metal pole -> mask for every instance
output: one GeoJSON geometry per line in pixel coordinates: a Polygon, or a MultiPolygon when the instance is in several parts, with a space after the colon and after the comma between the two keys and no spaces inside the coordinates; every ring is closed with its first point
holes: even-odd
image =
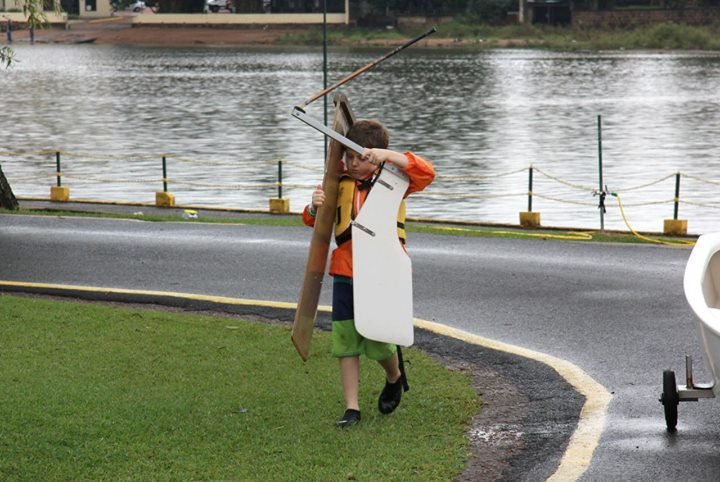
{"type": "Polygon", "coordinates": [[[281,159],[279,160],[278,161],[278,199],[282,199],[282,159],[281,159]]]}
{"type": "MultiPolygon", "coordinates": [[[[327,0],[323,0],[323,90],[327,89],[327,0]]],[[[324,96],[324,124],[328,126],[328,101],[327,96],[324,96]]],[[[324,159],[327,159],[328,142],[324,142],[324,159]]]]}
{"type": "Polygon", "coordinates": [[[56,153],[56,177],[57,187],[61,187],[61,160],[60,153],[58,150],[56,153]]]}
{"type": "Polygon", "coordinates": [[[348,82],[365,72],[375,67],[375,66],[413,44],[437,31],[436,27],[433,28],[417,37],[398,47],[397,47],[392,51],[364,66],[331,86],[326,88],[322,91],[315,94],[300,105],[295,107],[303,109],[308,105],[316,100],[348,82]]]}
{"type": "Polygon", "coordinates": [[[692,365],[692,358],[689,354],[685,356],[686,362],[686,386],[689,390],[690,389],[694,388],[693,374],[692,365]]]}
{"type": "MultiPolygon", "coordinates": [[[[603,181],[602,158],[602,132],[601,115],[597,115],[597,120],[598,149],[599,173],[599,190],[601,194],[603,191],[603,181]]],[[[602,208],[600,208],[600,221],[601,231],[605,230],[604,229],[604,213],[602,208]]]]}
{"type": "Polygon", "coordinates": [[[675,189],[674,208],[674,215],[673,219],[676,220],[678,219],[679,204],[680,186],[680,176],[681,176],[680,172],[677,172],[676,175],[675,189]]]}
{"type": "Polygon", "coordinates": [[[164,155],[162,158],[163,182],[163,192],[167,192],[168,187],[167,186],[167,175],[166,158],[164,155]]]}
{"type": "Polygon", "coordinates": [[[533,168],[531,165],[529,168],[529,177],[528,198],[528,212],[532,212],[532,203],[533,181],[533,168]]]}

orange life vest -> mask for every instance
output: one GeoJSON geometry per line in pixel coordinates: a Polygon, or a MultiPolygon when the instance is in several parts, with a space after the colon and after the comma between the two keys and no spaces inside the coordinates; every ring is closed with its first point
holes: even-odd
{"type": "MultiPolygon", "coordinates": [[[[339,246],[351,239],[352,235],[351,223],[355,219],[361,208],[367,195],[363,193],[364,189],[358,189],[358,180],[348,176],[343,176],[339,183],[338,192],[337,213],[335,227],[335,235],[336,245],[339,246]]],[[[400,205],[397,218],[397,227],[398,237],[401,243],[405,245],[406,239],[405,221],[406,213],[405,201],[403,200],[400,205]]],[[[360,184],[365,184],[367,181],[361,181],[360,184]]]]}

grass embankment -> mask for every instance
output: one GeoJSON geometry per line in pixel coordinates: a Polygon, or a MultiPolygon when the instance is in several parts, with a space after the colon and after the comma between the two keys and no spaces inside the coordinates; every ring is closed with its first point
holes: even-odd
{"type": "MultiPolygon", "coordinates": [[[[669,23],[654,24],[625,29],[606,29],[569,27],[558,27],[524,24],[517,24],[502,26],[492,26],[468,21],[456,20],[438,26],[438,32],[432,35],[432,40],[445,39],[453,40],[442,45],[479,49],[500,48],[538,48],[558,50],[599,50],[644,49],[711,50],[720,50],[720,24],[698,26],[669,23]]],[[[329,43],[333,45],[360,45],[370,43],[399,43],[420,33],[420,30],[391,30],[349,29],[329,32],[329,43]]],[[[322,30],[313,30],[303,34],[287,36],[283,42],[290,44],[322,44],[322,30]]]]}
{"type": "Polygon", "coordinates": [[[408,348],[409,374],[413,388],[397,412],[383,417],[374,409],[384,375],[378,365],[363,361],[362,390],[363,422],[357,427],[344,431],[334,427],[334,419],[343,412],[336,361],[329,358],[329,337],[324,332],[316,335],[310,362],[303,364],[289,341],[289,327],[241,321],[237,319],[0,295],[2,353],[0,357],[0,480],[450,480],[461,472],[469,454],[466,433],[469,420],[479,409],[479,401],[464,375],[446,370],[420,351],[408,348]]]}
{"type": "MultiPolygon", "coordinates": [[[[607,231],[595,231],[591,230],[571,231],[556,229],[530,229],[485,225],[457,225],[449,223],[407,222],[406,229],[410,232],[414,232],[441,235],[479,237],[524,238],[544,240],[582,241],[652,244],[687,245],[694,242],[696,237],[690,236],[684,238],[652,234],[651,236],[656,242],[648,241],[630,233],[607,231]]],[[[214,217],[211,211],[205,212],[198,220],[187,220],[182,218],[180,214],[170,215],[146,215],[138,216],[130,214],[34,209],[23,209],[16,211],[0,210],[0,214],[14,214],[60,216],[97,217],[123,219],[135,219],[152,222],[227,223],[284,226],[304,226],[299,216],[257,215],[238,218],[214,217]]]]}

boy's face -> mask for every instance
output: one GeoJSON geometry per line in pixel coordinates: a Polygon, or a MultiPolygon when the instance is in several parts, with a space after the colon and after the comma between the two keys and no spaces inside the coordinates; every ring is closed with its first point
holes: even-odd
{"type": "Polygon", "coordinates": [[[378,167],[368,161],[362,159],[360,154],[348,149],[345,153],[346,168],[351,177],[360,180],[365,180],[373,174],[378,167]]]}

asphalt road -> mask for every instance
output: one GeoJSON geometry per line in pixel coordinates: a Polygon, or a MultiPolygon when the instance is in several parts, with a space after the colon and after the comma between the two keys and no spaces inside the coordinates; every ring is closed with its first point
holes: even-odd
{"type": "MultiPolygon", "coordinates": [[[[695,381],[708,381],[692,315],[682,292],[682,276],[690,249],[640,245],[618,245],[582,242],[469,238],[412,234],[409,245],[413,261],[416,316],[487,337],[552,355],[575,364],[613,393],[605,427],[591,465],[581,480],[694,480],[720,480],[720,407],[715,399],[681,404],[677,434],[666,433],[662,408],[659,402],[663,369],[673,368],[682,382],[685,353],[695,357],[695,381]]],[[[310,231],[302,228],[164,223],[93,219],[32,217],[0,215],[0,280],[184,292],[277,301],[295,302],[303,272],[310,231]]],[[[330,304],[330,290],[325,290],[320,303],[330,304]]]]}

